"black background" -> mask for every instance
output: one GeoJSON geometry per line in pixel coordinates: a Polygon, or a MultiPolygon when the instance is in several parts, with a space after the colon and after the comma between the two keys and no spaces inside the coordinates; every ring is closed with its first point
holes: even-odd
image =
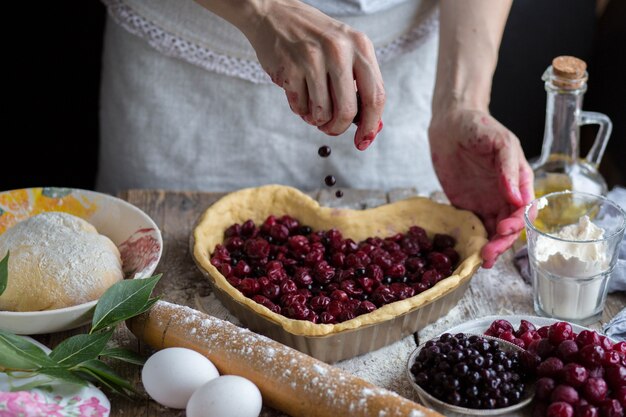
{"type": "MultiPolygon", "coordinates": [[[[4,88],[6,115],[1,149],[4,168],[0,177],[0,190],[34,186],[60,186],[93,189],[97,167],[98,133],[98,100],[102,39],[106,10],[100,2],[93,0],[65,0],[61,2],[18,2],[5,11],[6,30],[4,65],[9,69],[4,88]]],[[[588,0],[515,0],[507,25],[500,54],[500,64],[495,74],[491,107],[493,114],[519,137],[529,158],[539,155],[542,140],[545,108],[545,92],[540,77],[554,56],[566,54],[578,56],[588,62],[590,75],[589,86],[585,99],[585,109],[607,113],[614,122],[614,130],[601,169],[610,185],[626,184],[626,11],[626,0],[612,0],[602,18],[596,19],[595,2],[588,0]]],[[[583,129],[583,142],[588,147],[594,136],[593,127],[583,129]]]]}

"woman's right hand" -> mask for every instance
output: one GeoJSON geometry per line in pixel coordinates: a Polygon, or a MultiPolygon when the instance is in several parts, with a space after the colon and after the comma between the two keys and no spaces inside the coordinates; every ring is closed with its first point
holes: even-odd
{"type": "Polygon", "coordinates": [[[384,85],[372,43],[366,35],[297,0],[269,0],[253,2],[251,17],[240,28],[251,43],[263,68],[270,76],[273,82],[284,89],[292,111],[328,135],[339,135],[348,129],[358,113],[357,129],[354,140],[356,148],[364,151],[382,128],[382,116],[385,99],[384,85]],[[357,89],[360,103],[357,103],[357,89]]]}

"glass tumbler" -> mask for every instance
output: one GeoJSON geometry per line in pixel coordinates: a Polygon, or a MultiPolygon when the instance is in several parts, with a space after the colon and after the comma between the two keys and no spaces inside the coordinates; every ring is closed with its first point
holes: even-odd
{"type": "Polygon", "coordinates": [[[577,191],[566,191],[547,194],[531,202],[525,209],[525,220],[530,268],[532,276],[534,308],[537,314],[582,324],[588,324],[599,320],[604,307],[609,280],[618,258],[619,248],[626,226],[626,213],[615,203],[602,196],[577,191]]]}

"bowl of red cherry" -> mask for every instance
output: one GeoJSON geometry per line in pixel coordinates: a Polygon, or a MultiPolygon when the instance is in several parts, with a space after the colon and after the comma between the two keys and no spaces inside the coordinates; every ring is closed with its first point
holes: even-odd
{"type": "Polygon", "coordinates": [[[560,321],[555,321],[540,327],[535,325],[539,321],[545,323],[545,319],[531,320],[520,320],[517,331],[511,322],[501,319],[493,321],[485,333],[514,343],[526,350],[520,357],[521,363],[534,380],[536,392],[532,417],[623,417],[626,409],[626,342],[614,343],[611,339],[592,330],[560,321]]]}
{"type": "Polygon", "coordinates": [[[510,415],[515,411],[527,406],[532,400],[534,391],[520,359],[524,350],[518,346],[491,336],[461,333],[454,334],[445,333],[440,336],[423,343],[409,357],[407,369],[408,376],[422,403],[448,416],[489,415],[510,415]]]}

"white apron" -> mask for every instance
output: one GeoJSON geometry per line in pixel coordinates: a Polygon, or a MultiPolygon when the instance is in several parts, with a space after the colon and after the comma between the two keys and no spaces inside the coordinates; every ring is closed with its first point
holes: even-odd
{"type": "Polygon", "coordinates": [[[342,136],[328,137],[290,111],[283,90],[271,83],[256,61],[254,52],[243,35],[227,23],[189,0],[106,0],[111,15],[107,22],[103,60],[100,122],[102,131],[97,189],[111,193],[130,188],[146,188],[224,191],[270,183],[288,184],[304,190],[322,187],[324,177],[330,173],[338,179],[335,187],[370,188],[415,187],[423,194],[440,188],[431,163],[427,135],[435,73],[437,44],[437,10],[434,0],[409,0],[372,14],[340,17],[345,22],[369,35],[376,49],[387,93],[387,102],[383,116],[384,128],[372,145],[362,153],[353,145],[354,125],[342,136]],[[321,159],[316,152],[323,144],[331,145],[332,155],[321,159]]]}

